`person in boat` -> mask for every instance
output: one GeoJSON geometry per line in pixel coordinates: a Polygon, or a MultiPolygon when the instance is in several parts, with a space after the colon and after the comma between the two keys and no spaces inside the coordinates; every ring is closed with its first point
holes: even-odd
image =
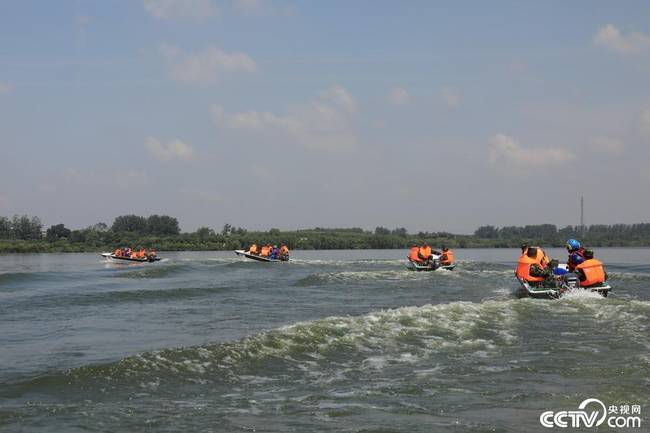
{"type": "Polygon", "coordinates": [[[545,279],[541,282],[540,286],[547,288],[554,288],[558,287],[558,280],[568,272],[562,268],[558,268],[559,263],[559,259],[551,259],[548,264],[544,267],[538,264],[531,265],[531,275],[536,276],[541,276],[545,279]]]}
{"type": "Polygon", "coordinates": [[[145,259],[146,257],[146,250],[143,248],[142,247],[138,253],[137,252],[137,257],[140,259],[145,259]]]}
{"type": "MultiPolygon", "coordinates": [[[[538,246],[534,246],[537,252],[537,259],[542,268],[546,268],[549,264],[550,263],[550,259],[546,253],[542,248],[538,246]]],[[[526,254],[528,249],[532,247],[525,243],[521,245],[522,254],[526,254]]]]}
{"type": "Polygon", "coordinates": [[[271,247],[270,258],[273,259],[277,260],[279,256],[279,249],[277,245],[273,245],[272,249],[271,247]]]}
{"type": "Polygon", "coordinates": [[[249,254],[251,254],[255,255],[259,254],[259,253],[257,245],[253,243],[250,247],[248,251],[249,254]]]}
{"type": "Polygon", "coordinates": [[[443,266],[450,266],[454,263],[454,259],[455,260],[453,251],[448,248],[447,246],[443,245],[442,248],[442,253],[440,256],[440,264],[443,266]]]}
{"type": "Polygon", "coordinates": [[[421,263],[420,254],[420,249],[417,244],[413,243],[411,246],[408,257],[408,259],[412,262],[419,264],[421,263]]]}
{"type": "Polygon", "coordinates": [[[519,258],[515,272],[515,274],[519,279],[523,280],[532,286],[541,286],[548,275],[545,269],[541,265],[538,259],[538,252],[536,247],[528,247],[525,252],[519,258]]]}
{"type": "Polygon", "coordinates": [[[594,254],[593,250],[584,250],[584,261],[576,266],[575,268],[581,287],[585,287],[585,288],[601,286],[607,281],[607,274],[604,269],[604,266],[602,262],[594,258],[594,254]]]}
{"type": "Polygon", "coordinates": [[[286,244],[281,244],[279,252],[279,258],[282,260],[288,260],[289,258],[289,250],[286,244]]]}
{"type": "Polygon", "coordinates": [[[430,246],[429,246],[427,242],[423,242],[425,243],[418,249],[418,256],[421,262],[426,265],[430,263],[432,256],[432,250],[430,246]]]}
{"type": "Polygon", "coordinates": [[[121,257],[123,253],[122,249],[121,248],[117,248],[114,252],[113,255],[117,257],[121,257]]]}
{"type": "Polygon", "coordinates": [[[259,256],[260,255],[262,257],[267,257],[270,255],[271,251],[271,246],[268,244],[267,244],[263,246],[262,245],[259,256]]]}
{"type": "Polygon", "coordinates": [[[574,272],[577,266],[585,261],[585,249],[581,247],[581,245],[579,241],[575,239],[569,239],[565,245],[568,252],[568,258],[567,262],[568,268],[570,272],[574,272]]]}

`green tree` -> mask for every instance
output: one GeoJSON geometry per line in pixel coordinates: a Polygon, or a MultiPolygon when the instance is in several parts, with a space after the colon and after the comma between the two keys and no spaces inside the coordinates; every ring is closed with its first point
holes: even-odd
{"type": "Polygon", "coordinates": [[[42,238],[42,223],[38,217],[32,217],[31,219],[26,215],[19,216],[14,214],[11,224],[13,234],[15,238],[25,240],[33,240],[42,238]]]}
{"type": "Polygon", "coordinates": [[[499,236],[499,231],[496,227],[489,225],[485,226],[480,226],[474,233],[475,236],[479,238],[488,239],[497,239],[499,236]]]}
{"type": "Polygon", "coordinates": [[[180,232],[178,221],[176,218],[165,215],[152,215],[147,218],[146,224],[146,232],[151,234],[160,235],[178,235],[180,232]]]}
{"type": "Polygon", "coordinates": [[[7,218],[3,216],[1,217],[0,218],[0,239],[9,239],[13,238],[12,226],[11,221],[7,218]]]}
{"type": "Polygon", "coordinates": [[[147,221],[144,217],[133,215],[125,215],[116,217],[112,225],[111,230],[118,233],[123,232],[145,233],[147,228],[147,221]]]}
{"type": "Polygon", "coordinates": [[[208,227],[201,227],[196,230],[195,235],[202,241],[204,241],[209,238],[215,235],[215,234],[214,230],[208,227]]]}
{"type": "Polygon", "coordinates": [[[69,238],[71,234],[71,230],[65,227],[64,224],[59,224],[53,225],[46,231],[46,239],[50,242],[54,242],[62,238],[69,238]]]}

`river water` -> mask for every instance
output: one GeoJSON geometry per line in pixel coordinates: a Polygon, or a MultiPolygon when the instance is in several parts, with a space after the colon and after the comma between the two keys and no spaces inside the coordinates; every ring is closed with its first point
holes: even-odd
{"type": "MultiPolygon", "coordinates": [[[[613,290],[608,298],[576,293],[555,301],[516,298],[513,269],[519,250],[456,250],[457,270],[415,273],[406,269],[405,251],[294,251],[292,262],[270,264],[246,261],[225,252],[165,253],[165,261],[153,264],[109,264],[96,254],[0,255],[0,431],[17,432],[247,432],[510,432],[547,431],[538,420],[544,410],[574,410],[584,398],[598,398],[607,405],[640,404],[645,424],[650,405],[650,249],[600,249],[595,252],[606,264],[613,290]]],[[[563,250],[549,250],[552,257],[564,257],[563,250]]]]}

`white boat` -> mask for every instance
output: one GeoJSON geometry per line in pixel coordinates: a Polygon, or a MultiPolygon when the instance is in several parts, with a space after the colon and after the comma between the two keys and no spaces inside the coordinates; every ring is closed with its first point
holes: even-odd
{"type": "Polygon", "coordinates": [[[160,261],[161,258],[153,256],[142,258],[134,258],[122,256],[117,256],[112,253],[102,253],[101,256],[109,260],[120,262],[140,262],[140,263],[160,261]]]}
{"type": "Polygon", "coordinates": [[[453,270],[457,265],[454,263],[450,265],[444,266],[440,264],[439,255],[433,255],[428,264],[423,264],[415,262],[407,258],[409,263],[407,265],[408,269],[415,271],[434,271],[438,269],[453,270]]]}
{"type": "MultiPolygon", "coordinates": [[[[606,283],[593,287],[581,287],[577,275],[572,273],[567,273],[556,279],[556,287],[537,287],[518,277],[517,279],[521,286],[523,294],[529,297],[547,299],[555,299],[559,298],[566,293],[570,291],[582,290],[597,293],[606,298],[612,287],[606,283]]],[[[560,264],[556,269],[562,269],[568,272],[568,266],[565,264],[560,264]]]]}
{"type": "Polygon", "coordinates": [[[242,250],[234,250],[235,254],[239,256],[243,256],[250,259],[263,262],[282,262],[289,261],[289,259],[288,258],[284,259],[281,258],[275,259],[269,257],[265,257],[258,255],[249,253],[248,251],[242,250]]]}

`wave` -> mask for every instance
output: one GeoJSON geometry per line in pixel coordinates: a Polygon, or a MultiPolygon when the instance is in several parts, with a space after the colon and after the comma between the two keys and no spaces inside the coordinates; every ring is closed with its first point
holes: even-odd
{"type": "Polygon", "coordinates": [[[205,296],[230,290],[228,287],[184,287],[182,288],[155,289],[117,290],[91,293],[42,296],[35,302],[41,305],[58,305],[65,304],[71,306],[86,306],[116,304],[122,303],[146,301],[153,302],[160,302],[178,299],[186,299],[205,296]]]}
{"type": "Polygon", "coordinates": [[[302,322],[258,334],[230,343],[154,351],[127,358],[112,364],[82,367],[13,386],[13,392],[24,392],[72,383],[84,387],[99,381],[105,386],[128,386],[130,382],[146,383],[163,380],[184,381],[233,381],[242,375],[251,374],[250,369],[261,362],[281,362],[285,369],[300,369],[307,365],[326,363],[336,360],[351,366],[362,365],[379,365],[371,360],[382,355],[384,364],[411,362],[440,353],[448,353],[483,356],[496,355],[501,349],[513,343],[518,338],[511,332],[516,329],[517,313],[512,309],[514,300],[504,301],[489,301],[482,303],[460,302],[379,311],[360,316],[336,316],[314,321],[302,322]]]}
{"type": "Polygon", "coordinates": [[[302,287],[307,287],[317,285],[332,283],[341,283],[365,281],[383,281],[388,282],[395,281],[420,280],[427,274],[414,272],[404,268],[403,270],[399,270],[387,271],[389,270],[375,271],[368,270],[360,271],[350,271],[328,272],[312,274],[302,278],[295,282],[293,286],[302,287]]]}
{"type": "MultiPolygon", "coordinates": [[[[497,364],[506,350],[516,354],[519,347],[527,344],[527,328],[534,327],[540,317],[556,316],[565,320],[567,316],[587,327],[579,332],[616,334],[650,350],[648,337],[650,301],[615,301],[579,296],[570,296],[557,301],[542,301],[530,299],[489,300],[480,303],[458,302],[377,311],[359,316],[335,316],[313,321],[301,322],[250,336],[234,342],[168,349],[144,353],[107,364],[86,366],[4,386],[0,391],[0,397],[19,397],[29,392],[46,393],[77,392],[118,389],[132,392],[168,386],[175,390],[179,384],[238,383],[263,372],[266,376],[282,377],[287,374],[302,375],[305,381],[320,380],[331,376],[331,369],[336,368],[344,374],[364,375],[370,370],[381,370],[402,366],[435,366],[440,362],[450,365],[471,363],[475,366],[488,359],[497,364]]],[[[636,362],[647,364],[648,360],[634,354],[636,362]]],[[[125,296],[142,296],[137,293],[125,296]]]]}

